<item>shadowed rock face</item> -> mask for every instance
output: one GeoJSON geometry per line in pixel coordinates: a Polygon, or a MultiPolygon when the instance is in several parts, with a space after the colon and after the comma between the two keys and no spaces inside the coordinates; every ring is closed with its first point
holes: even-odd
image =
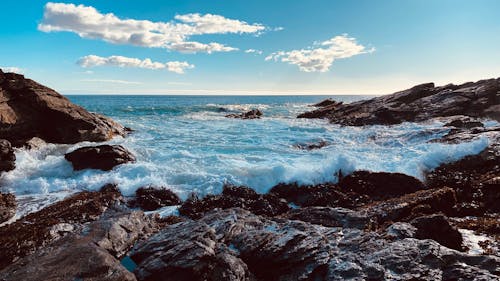
{"type": "Polygon", "coordinates": [[[100,115],[88,112],[83,108],[72,103],[66,98],[55,91],[21,75],[13,73],[3,73],[0,69],[0,138],[7,139],[16,147],[24,145],[26,141],[34,137],[39,137],[47,142],[58,143],[75,143],[83,141],[106,141],[116,135],[124,135],[125,131],[123,127],[110,119],[100,115]]]}
{"type": "Polygon", "coordinates": [[[7,221],[15,215],[16,211],[17,204],[16,203],[15,196],[12,194],[8,194],[0,193],[0,224],[6,221],[7,221]]]}
{"type": "Polygon", "coordinates": [[[500,78],[467,83],[460,85],[449,85],[437,87],[432,83],[423,84],[400,92],[367,100],[346,104],[326,106],[314,111],[302,114],[298,117],[305,118],[326,118],[336,124],[358,126],[379,124],[386,125],[397,124],[407,121],[415,122],[427,120],[434,117],[442,117],[458,115],[464,115],[474,117],[485,117],[500,120],[500,78]]]}
{"type": "Polygon", "coordinates": [[[14,169],[15,169],[15,163],[16,157],[9,141],[2,139],[0,139],[0,173],[3,172],[10,171],[14,169]]]}
{"type": "Polygon", "coordinates": [[[181,201],[179,197],[173,192],[165,188],[146,187],[142,187],[136,190],[136,197],[132,205],[139,207],[144,210],[148,211],[152,211],[160,208],[165,206],[180,205],[181,201]]]}
{"type": "Polygon", "coordinates": [[[71,162],[74,170],[91,169],[98,169],[108,171],[119,165],[126,163],[135,161],[135,157],[125,148],[119,145],[99,145],[101,146],[83,147],[78,149],[65,155],[65,159],[71,162]]]}

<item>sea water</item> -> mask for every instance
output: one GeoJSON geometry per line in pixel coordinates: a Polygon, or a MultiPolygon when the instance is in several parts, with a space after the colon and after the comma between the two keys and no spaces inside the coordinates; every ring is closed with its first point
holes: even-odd
{"type": "MultiPolygon", "coordinates": [[[[225,183],[248,186],[262,194],[278,183],[316,184],[326,182],[336,182],[339,169],[344,175],[356,170],[399,172],[423,179],[424,173],[446,162],[455,161],[467,155],[480,153],[488,144],[488,138],[482,138],[471,142],[452,145],[430,142],[446,134],[450,130],[437,120],[424,123],[406,123],[390,126],[344,127],[332,124],[325,120],[307,119],[296,119],[297,114],[314,109],[309,104],[324,100],[325,96],[107,96],[89,95],[68,97],[74,102],[93,112],[104,114],[133,129],[134,133],[124,138],[118,137],[106,143],[123,145],[136,156],[137,162],[121,165],[108,172],[93,170],[73,171],[71,164],[64,159],[64,154],[80,147],[96,144],[86,142],[73,145],[60,145],[48,144],[32,151],[17,150],[16,170],[4,174],[0,180],[1,187],[15,193],[19,201],[21,213],[29,212],[62,198],[68,194],[82,190],[95,190],[107,183],[117,183],[124,195],[133,195],[136,189],[142,186],[151,185],[169,188],[183,198],[194,192],[200,195],[219,193],[225,183]],[[247,120],[225,118],[226,114],[243,112],[251,109],[260,109],[264,115],[261,119],[247,120]],[[320,149],[308,151],[297,148],[297,144],[317,143],[325,140],[329,145],[320,149]]],[[[336,100],[346,102],[367,98],[362,96],[332,96],[336,100]]]]}

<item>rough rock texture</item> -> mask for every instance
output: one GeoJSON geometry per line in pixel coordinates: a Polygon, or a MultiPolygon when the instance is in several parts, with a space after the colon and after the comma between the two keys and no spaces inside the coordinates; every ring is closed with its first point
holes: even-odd
{"type": "Polygon", "coordinates": [[[334,105],[338,105],[342,104],[342,102],[338,102],[330,98],[329,98],[322,101],[312,105],[314,107],[324,107],[334,105]]]}
{"type": "Polygon", "coordinates": [[[3,73],[0,69],[0,138],[9,140],[15,146],[22,146],[25,142],[33,137],[38,137],[48,142],[57,143],[75,143],[83,141],[106,141],[116,135],[125,135],[123,127],[110,119],[87,111],[81,107],[73,104],[68,99],[51,89],[26,78],[22,75],[13,73],[3,73]]]}
{"type": "Polygon", "coordinates": [[[65,154],[65,159],[72,163],[74,170],[91,169],[98,169],[108,171],[119,165],[126,163],[135,161],[135,157],[125,148],[119,145],[99,145],[101,146],[83,147],[75,150],[75,151],[65,154]]]}
{"type": "Polygon", "coordinates": [[[313,150],[322,148],[329,145],[330,144],[326,141],[323,140],[321,141],[309,143],[300,143],[293,145],[295,148],[305,150],[313,150]]]}
{"type": "Polygon", "coordinates": [[[437,280],[496,280],[500,272],[500,258],[493,256],[471,256],[445,247],[430,239],[399,238],[384,233],[368,232],[355,228],[325,227],[295,220],[263,218],[241,209],[227,209],[209,213],[199,220],[180,223],[165,228],[155,235],[135,247],[130,257],[139,265],[135,270],[138,280],[346,280],[437,280]]]}
{"type": "Polygon", "coordinates": [[[0,173],[3,172],[11,171],[11,170],[15,169],[15,163],[16,157],[13,150],[10,142],[4,139],[0,139],[0,173]]]}
{"type": "Polygon", "coordinates": [[[334,207],[338,206],[345,207],[352,207],[357,205],[357,195],[345,193],[337,185],[330,183],[321,184],[312,186],[300,186],[296,183],[288,184],[281,183],[273,187],[268,193],[274,195],[296,205],[305,207],[308,206],[329,206],[334,207]]]}
{"type": "Polygon", "coordinates": [[[449,248],[457,250],[464,250],[462,245],[463,241],[462,236],[456,227],[452,226],[444,215],[431,215],[429,216],[425,216],[414,219],[410,222],[416,229],[415,238],[422,239],[431,239],[449,248]]]}
{"type": "Polygon", "coordinates": [[[260,119],[263,114],[260,110],[256,109],[253,109],[249,111],[244,113],[238,114],[229,114],[224,117],[230,118],[249,119],[260,119]]]}
{"type": "Polygon", "coordinates": [[[237,207],[249,210],[258,215],[273,216],[281,214],[289,210],[289,208],[285,200],[279,198],[272,194],[266,194],[262,195],[258,194],[253,190],[247,187],[241,186],[225,185],[222,194],[218,195],[208,195],[202,199],[194,196],[185,201],[179,209],[179,214],[195,219],[202,217],[204,213],[216,209],[225,209],[237,207]]]}
{"type": "Polygon", "coordinates": [[[121,199],[121,195],[113,186],[109,185],[98,192],[84,192],[76,194],[62,201],[60,201],[37,212],[28,215],[12,223],[0,228],[0,265],[1,269],[22,257],[27,255],[68,233],[72,232],[75,228],[74,224],[83,223],[96,220],[111,206],[117,203],[121,199]]]}
{"type": "Polygon", "coordinates": [[[133,205],[139,207],[144,210],[148,211],[152,211],[166,206],[179,205],[182,203],[179,197],[173,192],[165,188],[146,187],[142,187],[136,190],[136,197],[133,205]]]}
{"type": "Polygon", "coordinates": [[[15,215],[16,211],[17,204],[16,203],[15,196],[12,194],[5,194],[0,192],[0,224],[6,221],[7,221],[15,215]]]}
{"type": "Polygon", "coordinates": [[[327,118],[332,122],[337,124],[358,126],[379,124],[384,125],[398,124],[407,121],[424,121],[434,117],[441,117],[459,115],[464,115],[474,117],[485,117],[500,120],[500,78],[455,85],[451,84],[444,86],[437,87],[432,83],[423,84],[400,92],[367,100],[331,107],[324,107],[312,112],[306,113],[298,116],[304,118],[327,118]]]}
{"type": "Polygon", "coordinates": [[[155,223],[141,211],[129,212],[118,212],[114,210],[109,210],[99,220],[82,226],[79,232],[69,234],[37,251],[31,255],[23,258],[4,269],[0,271],[0,280],[110,280],[136,280],[135,276],[121,265],[119,260],[133,245],[138,240],[148,236],[155,230],[155,223]]]}

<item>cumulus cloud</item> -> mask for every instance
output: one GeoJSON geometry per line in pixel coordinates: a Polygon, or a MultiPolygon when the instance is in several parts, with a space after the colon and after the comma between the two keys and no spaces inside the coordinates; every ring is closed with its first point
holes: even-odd
{"type": "Polygon", "coordinates": [[[93,7],[89,6],[50,2],[45,5],[43,20],[38,26],[39,30],[45,32],[57,32],[62,31],[73,32],[84,38],[97,39],[116,44],[129,44],[138,46],[164,48],[178,51],[194,53],[199,52],[224,52],[233,51],[238,49],[213,42],[208,44],[190,41],[190,36],[208,34],[258,34],[266,30],[266,27],[260,24],[250,24],[246,22],[234,19],[229,19],[219,15],[207,14],[203,15],[195,13],[175,16],[174,20],[167,22],[155,22],[147,20],[122,19],[111,13],[103,14],[93,7]]]}
{"type": "Polygon", "coordinates": [[[252,49],[249,49],[245,50],[245,53],[247,53],[252,54],[250,53],[261,55],[263,52],[260,50],[252,49]]]}
{"type": "Polygon", "coordinates": [[[21,68],[13,66],[0,66],[0,69],[4,72],[11,72],[20,74],[24,74],[24,70],[21,68]]]}
{"type": "Polygon", "coordinates": [[[314,48],[286,51],[281,51],[273,53],[265,58],[266,62],[271,60],[284,62],[298,66],[301,71],[308,72],[327,72],[335,60],[340,59],[348,58],[356,55],[375,52],[374,48],[367,49],[366,47],[358,43],[355,38],[350,37],[346,34],[337,36],[323,42],[316,43],[314,48]]]}
{"type": "Polygon", "coordinates": [[[142,68],[156,70],[163,69],[180,74],[185,73],[185,70],[194,68],[194,66],[186,62],[172,61],[164,63],[159,62],[155,62],[148,58],[143,60],[136,58],[131,58],[122,56],[118,56],[102,57],[94,55],[89,55],[79,59],[78,64],[83,67],[88,68],[88,67],[105,66],[129,67],[142,68]]]}

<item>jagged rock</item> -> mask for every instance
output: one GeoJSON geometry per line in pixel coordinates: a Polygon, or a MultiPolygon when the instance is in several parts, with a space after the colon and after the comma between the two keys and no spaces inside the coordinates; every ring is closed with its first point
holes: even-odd
{"type": "Polygon", "coordinates": [[[0,173],[3,172],[11,171],[11,170],[15,169],[15,163],[16,157],[9,141],[2,139],[0,139],[0,173]]]}
{"type": "Polygon", "coordinates": [[[256,109],[253,109],[249,111],[244,113],[238,114],[229,114],[224,117],[230,118],[249,119],[260,119],[263,114],[260,110],[256,109]]]}
{"type": "Polygon", "coordinates": [[[359,194],[368,196],[372,201],[381,200],[400,196],[406,194],[415,192],[419,190],[423,190],[425,187],[422,182],[415,178],[404,174],[398,173],[375,172],[365,171],[355,171],[355,172],[342,178],[338,184],[342,190],[347,190],[359,194]]]}
{"type": "Polygon", "coordinates": [[[334,105],[338,105],[342,104],[342,102],[338,102],[330,98],[328,98],[322,101],[312,105],[314,107],[324,107],[334,105]]]}
{"type": "Polygon", "coordinates": [[[284,218],[292,220],[299,220],[301,221],[328,227],[338,227],[353,228],[364,229],[369,223],[369,218],[355,211],[349,209],[337,207],[338,208],[324,207],[304,207],[302,208],[294,209],[283,215],[284,218]]]}
{"type": "Polygon", "coordinates": [[[330,144],[326,141],[318,141],[320,142],[310,143],[303,143],[295,144],[294,147],[298,149],[307,150],[313,150],[322,148],[329,145],[330,144]]]}
{"type": "Polygon", "coordinates": [[[484,127],[484,124],[482,122],[474,120],[468,117],[463,117],[461,118],[456,118],[453,120],[449,122],[444,125],[446,127],[453,127],[461,129],[470,129],[475,128],[484,127]]]}
{"type": "Polygon", "coordinates": [[[358,126],[379,124],[384,125],[398,124],[406,121],[411,122],[424,121],[434,117],[441,117],[463,115],[478,118],[485,117],[500,120],[500,78],[496,79],[482,80],[474,83],[470,82],[460,85],[448,85],[437,87],[432,83],[422,84],[406,90],[389,95],[378,97],[368,100],[360,101],[348,104],[344,104],[330,108],[326,107],[310,112],[298,116],[304,118],[326,118],[336,124],[358,126]]]}
{"type": "Polygon", "coordinates": [[[111,206],[117,203],[122,198],[120,192],[112,191],[109,186],[100,192],[81,192],[47,207],[37,212],[28,215],[10,224],[0,227],[0,261],[0,269],[1,269],[22,257],[29,255],[38,249],[74,230],[75,229],[67,226],[96,220],[111,206]]]}
{"type": "Polygon", "coordinates": [[[137,264],[135,273],[139,280],[315,280],[437,280],[467,280],[476,278],[480,280],[495,280],[500,272],[500,258],[493,256],[478,256],[468,255],[445,247],[432,240],[422,240],[410,238],[400,238],[353,228],[327,227],[282,218],[268,219],[237,208],[211,212],[198,221],[188,221],[167,227],[134,248],[131,257],[137,264]],[[226,257],[223,263],[219,261],[221,251],[226,257]],[[214,277],[217,272],[226,272],[221,274],[214,277]]]}
{"type": "Polygon", "coordinates": [[[179,197],[173,192],[165,188],[146,187],[142,187],[136,190],[135,205],[146,211],[152,211],[166,206],[179,205],[182,203],[179,197]]]}
{"type": "Polygon", "coordinates": [[[288,184],[281,183],[270,189],[269,193],[285,199],[289,202],[303,207],[310,206],[326,206],[335,207],[339,206],[344,207],[352,207],[356,205],[356,196],[351,194],[347,194],[341,191],[337,185],[329,183],[322,184],[311,186],[300,186],[296,183],[288,184]]]}
{"type": "Polygon", "coordinates": [[[218,195],[208,195],[202,199],[200,199],[194,196],[185,201],[179,209],[179,214],[195,219],[202,217],[204,213],[216,209],[224,209],[237,207],[249,210],[258,215],[273,216],[287,212],[289,208],[286,202],[272,194],[266,194],[262,195],[258,194],[253,190],[247,187],[241,186],[225,185],[222,194],[218,195]]]}
{"type": "Polygon", "coordinates": [[[452,226],[449,222],[445,216],[437,214],[433,215],[425,216],[414,219],[410,222],[416,229],[415,238],[422,239],[431,239],[449,248],[461,251],[463,248],[462,244],[463,242],[462,236],[456,227],[452,226]]]}
{"type": "Polygon", "coordinates": [[[135,276],[121,265],[119,260],[134,244],[138,240],[147,237],[157,229],[154,222],[141,211],[127,212],[109,210],[97,221],[79,227],[79,232],[71,233],[52,243],[46,245],[32,254],[21,259],[0,271],[0,280],[107,280],[111,281],[136,280],[135,276]]]}
{"type": "Polygon", "coordinates": [[[56,143],[75,143],[83,141],[106,141],[117,135],[124,135],[125,131],[122,126],[108,118],[88,111],[72,103],[66,98],[55,91],[19,74],[11,73],[3,73],[0,69],[0,138],[9,140],[16,147],[24,145],[26,141],[36,136],[47,142],[56,143]]]}
{"type": "Polygon", "coordinates": [[[83,147],[72,152],[65,154],[65,159],[72,163],[74,170],[91,169],[98,169],[108,171],[119,165],[135,161],[135,157],[125,148],[119,145],[99,145],[101,146],[83,147]]]}
{"type": "Polygon", "coordinates": [[[5,194],[0,192],[0,224],[10,219],[15,215],[16,211],[17,204],[16,203],[15,196],[12,194],[5,194]]]}
{"type": "Polygon", "coordinates": [[[321,118],[327,113],[333,110],[334,110],[343,104],[342,102],[337,102],[333,101],[333,103],[329,102],[327,100],[324,101],[319,103],[312,106],[318,107],[320,107],[312,111],[303,113],[298,115],[297,118],[321,118]]]}

